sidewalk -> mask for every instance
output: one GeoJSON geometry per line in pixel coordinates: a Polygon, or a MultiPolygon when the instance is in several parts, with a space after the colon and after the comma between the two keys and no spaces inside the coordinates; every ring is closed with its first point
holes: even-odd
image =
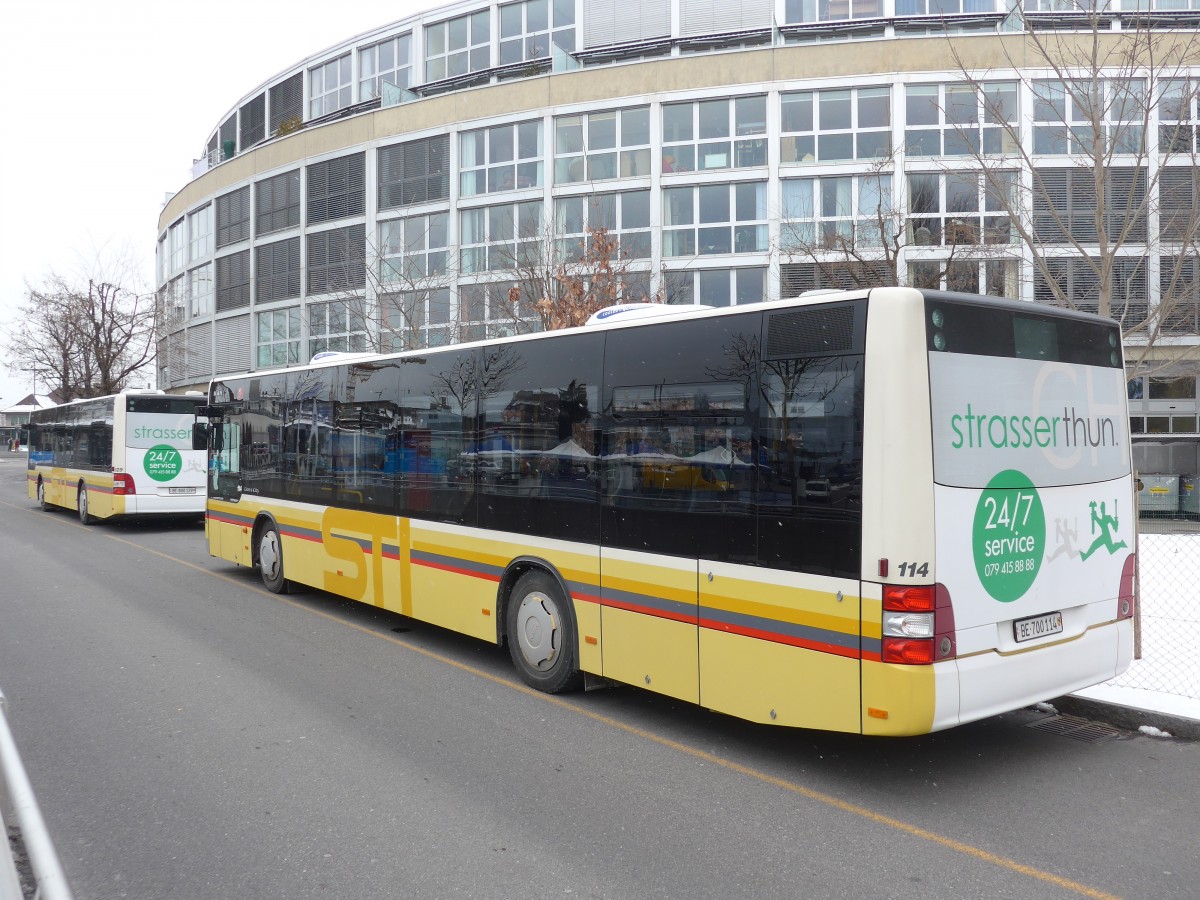
{"type": "Polygon", "coordinates": [[[1061,712],[1104,722],[1123,729],[1136,730],[1143,726],[1149,726],[1168,733],[1175,738],[1200,741],[1200,700],[1154,691],[1101,684],[1052,701],[1052,705],[1061,712]]]}

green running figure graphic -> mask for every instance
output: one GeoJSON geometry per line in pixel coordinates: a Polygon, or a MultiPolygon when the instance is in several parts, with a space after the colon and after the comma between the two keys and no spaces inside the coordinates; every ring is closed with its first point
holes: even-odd
{"type": "Polygon", "coordinates": [[[1111,529],[1119,528],[1119,522],[1114,511],[1114,516],[1107,515],[1104,502],[1099,502],[1099,514],[1097,514],[1097,501],[1091,501],[1089,505],[1091,509],[1091,518],[1092,530],[1094,534],[1098,525],[1100,529],[1100,534],[1088,549],[1079,554],[1081,561],[1085,560],[1101,546],[1105,546],[1111,554],[1128,545],[1122,540],[1114,544],[1111,529]]]}

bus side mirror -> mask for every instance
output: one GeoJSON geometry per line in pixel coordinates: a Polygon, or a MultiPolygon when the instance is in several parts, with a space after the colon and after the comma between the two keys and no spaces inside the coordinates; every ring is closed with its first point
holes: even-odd
{"type": "Polygon", "coordinates": [[[198,423],[194,423],[192,434],[192,450],[207,450],[208,445],[209,425],[205,423],[198,423]]]}

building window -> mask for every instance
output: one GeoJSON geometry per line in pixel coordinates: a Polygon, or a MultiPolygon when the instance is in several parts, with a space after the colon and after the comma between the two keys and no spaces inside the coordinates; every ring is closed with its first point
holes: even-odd
{"type": "Polygon", "coordinates": [[[687,304],[698,303],[716,307],[720,307],[760,302],[766,299],[766,267],[748,267],[747,268],[690,270],[668,271],[664,273],[663,293],[668,304],[687,304]]]}
{"type": "Polygon", "coordinates": [[[856,248],[879,248],[882,242],[881,229],[885,232],[892,226],[894,211],[891,195],[891,175],[847,175],[783,180],[781,188],[782,199],[780,244],[786,252],[809,252],[820,249],[834,249],[851,252],[856,248]]]}
{"type": "Polygon", "coordinates": [[[379,226],[380,257],[379,264],[379,277],[383,284],[412,283],[422,279],[446,275],[448,251],[448,212],[437,213],[381,222],[379,226]]]}
{"type": "Polygon", "coordinates": [[[882,0],[785,0],[785,19],[787,24],[799,24],[881,17],[882,13],[882,0]]]}
{"type": "Polygon", "coordinates": [[[250,188],[247,186],[216,198],[216,249],[250,238],[250,188]]]}
{"type": "Polygon", "coordinates": [[[499,8],[500,26],[499,65],[507,65],[550,57],[551,41],[567,53],[575,52],[575,0],[527,0],[524,2],[508,4],[499,8]]]}
{"type": "Polygon", "coordinates": [[[585,248],[588,234],[602,228],[608,235],[617,239],[617,256],[620,260],[649,259],[651,255],[650,208],[650,190],[614,193],[596,193],[558,198],[555,202],[555,233],[558,237],[558,250],[561,260],[577,260],[585,248]]]}
{"type": "Polygon", "coordinates": [[[541,237],[543,233],[543,203],[539,200],[462,210],[459,215],[460,271],[465,274],[509,270],[520,267],[550,265],[541,237]]]}
{"type": "Polygon", "coordinates": [[[190,245],[189,260],[193,262],[209,257],[212,253],[214,248],[213,221],[213,209],[212,204],[207,204],[202,208],[188,215],[188,226],[190,245]]]}
{"type": "Polygon", "coordinates": [[[408,89],[411,81],[411,34],[404,34],[359,50],[359,99],[364,101],[383,96],[387,85],[400,89],[408,89]]]}
{"type": "Polygon", "coordinates": [[[463,132],[460,136],[460,195],[464,197],[542,186],[542,120],[515,123],[463,132]]]}
{"type": "Polygon", "coordinates": [[[1105,142],[1101,152],[1140,154],[1144,144],[1143,119],[1147,111],[1148,96],[1144,79],[1123,79],[1066,81],[1050,79],[1032,81],[1033,107],[1033,153],[1038,154],[1092,153],[1094,128],[1099,128],[1105,142]]]}
{"type": "Polygon", "coordinates": [[[765,182],[744,182],[733,184],[715,184],[663,189],[663,256],[684,256],[758,252],[766,251],[768,236],[765,182]]]}
{"type": "Polygon", "coordinates": [[[648,176],[650,172],[650,145],[649,106],[628,109],[600,111],[591,113],[556,117],[555,122],[555,184],[567,184],[624,177],[648,176]]]}
{"type": "Polygon", "coordinates": [[[910,85],[906,87],[905,134],[906,153],[910,156],[963,156],[967,157],[1017,152],[1017,139],[1018,86],[1016,82],[988,82],[981,86],[961,83],[938,85],[910,85]]]}
{"type": "Polygon", "coordinates": [[[448,342],[449,332],[447,327],[451,320],[452,297],[449,288],[442,287],[420,291],[408,291],[385,295],[381,298],[383,343],[385,351],[396,351],[420,347],[441,345],[448,342]]]}
{"type": "Polygon", "coordinates": [[[908,187],[908,243],[920,246],[968,244],[1007,244],[1016,240],[1008,211],[1015,208],[1018,181],[1016,172],[993,172],[986,175],[974,172],[955,173],[908,173],[906,179],[908,187]]]}
{"type": "Polygon", "coordinates": [[[309,119],[316,119],[350,105],[352,91],[351,54],[346,54],[309,70],[309,119]]]}
{"type": "Polygon", "coordinates": [[[250,275],[250,250],[243,251],[217,258],[215,262],[216,284],[216,304],[218,313],[250,305],[251,290],[250,275]]]}
{"type": "Polygon", "coordinates": [[[367,350],[367,330],[363,312],[364,298],[358,297],[349,299],[309,305],[307,310],[309,341],[308,358],[325,351],[346,352],[363,352],[367,350]]]}
{"type": "Polygon", "coordinates": [[[415,204],[449,199],[449,135],[439,135],[401,144],[380,148],[378,157],[379,209],[390,209],[415,204]]]}
{"type": "Polygon", "coordinates": [[[307,235],[307,295],[313,295],[342,290],[362,290],[365,285],[365,226],[361,224],[307,235]]]}
{"type": "Polygon", "coordinates": [[[1015,259],[978,259],[950,258],[937,260],[917,260],[908,262],[908,283],[914,287],[938,290],[945,290],[1020,299],[1020,261],[1015,259]]]}
{"type": "Polygon", "coordinates": [[[978,13],[990,13],[995,11],[995,0],[896,0],[896,16],[939,16],[978,13]]]}
{"type": "Polygon", "coordinates": [[[212,309],[214,293],[213,272],[213,265],[209,263],[191,270],[188,275],[189,291],[192,317],[206,316],[212,313],[212,309]]]}
{"type": "MultiPolygon", "coordinates": [[[[1097,243],[1097,198],[1094,172],[1088,168],[1035,169],[1033,173],[1033,222],[1035,235],[1039,241],[1047,243],[1097,243]]],[[[1104,206],[1103,223],[1109,236],[1122,235],[1126,243],[1146,240],[1146,172],[1144,168],[1110,166],[1105,173],[1103,202],[1104,206]]]]}
{"type": "Polygon", "coordinates": [[[343,218],[363,215],[365,207],[365,154],[360,152],[307,166],[307,223],[312,224],[343,218]]]}
{"type": "Polygon", "coordinates": [[[781,163],[808,163],[891,157],[891,89],[886,87],[865,88],[787,93],[781,96],[781,163]]]}
{"type": "Polygon", "coordinates": [[[169,270],[175,272],[183,268],[187,260],[188,242],[187,223],[185,218],[181,218],[168,229],[169,270]]]}
{"type": "Polygon", "coordinates": [[[490,67],[490,8],[438,23],[425,26],[425,82],[434,82],[485,70],[490,67]]]}
{"type": "Polygon", "coordinates": [[[301,280],[301,260],[300,237],[255,247],[256,302],[263,303],[299,297],[301,280]]]}
{"type": "Polygon", "coordinates": [[[255,234],[263,235],[295,227],[300,224],[301,182],[299,169],[262,180],[255,185],[255,234]]]}
{"type": "Polygon", "coordinates": [[[663,172],[686,172],[761,166],[767,165],[766,136],[766,95],[663,105],[662,168],[663,172]]]}
{"type": "Polygon", "coordinates": [[[286,310],[275,310],[257,313],[256,368],[286,367],[299,364],[299,357],[301,327],[300,311],[297,306],[286,310]]]}
{"type": "Polygon", "coordinates": [[[1163,154],[1177,153],[1190,154],[1196,148],[1197,122],[1197,85],[1188,80],[1175,79],[1164,81],[1161,86],[1158,107],[1159,129],[1159,151],[1163,154]]]}

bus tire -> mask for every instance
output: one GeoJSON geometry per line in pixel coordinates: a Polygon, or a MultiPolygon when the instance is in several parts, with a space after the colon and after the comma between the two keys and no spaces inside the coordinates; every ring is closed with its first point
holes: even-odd
{"type": "Polygon", "coordinates": [[[530,686],[549,694],[578,689],[582,684],[582,676],[577,667],[577,631],[570,602],[565,598],[556,580],[544,571],[534,570],[520,576],[507,603],[506,622],[507,642],[512,660],[522,680],[530,686]]]}
{"type": "Polygon", "coordinates": [[[81,482],[78,489],[77,498],[77,505],[79,520],[82,525],[87,526],[94,525],[97,521],[96,517],[92,516],[89,510],[88,493],[86,484],[81,482]]]}
{"type": "Polygon", "coordinates": [[[272,524],[268,524],[261,531],[258,538],[257,559],[263,583],[271,593],[283,593],[287,592],[288,582],[284,575],[284,565],[281,540],[276,527],[272,524]]]}
{"type": "Polygon", "coordinates": [[[45,485],[43,480],[39,479],[37,485],[37,500],[40,506],[43,511],[50,511],[54,509],[54,505],[49,503],[46,499],[45,485]]]}

